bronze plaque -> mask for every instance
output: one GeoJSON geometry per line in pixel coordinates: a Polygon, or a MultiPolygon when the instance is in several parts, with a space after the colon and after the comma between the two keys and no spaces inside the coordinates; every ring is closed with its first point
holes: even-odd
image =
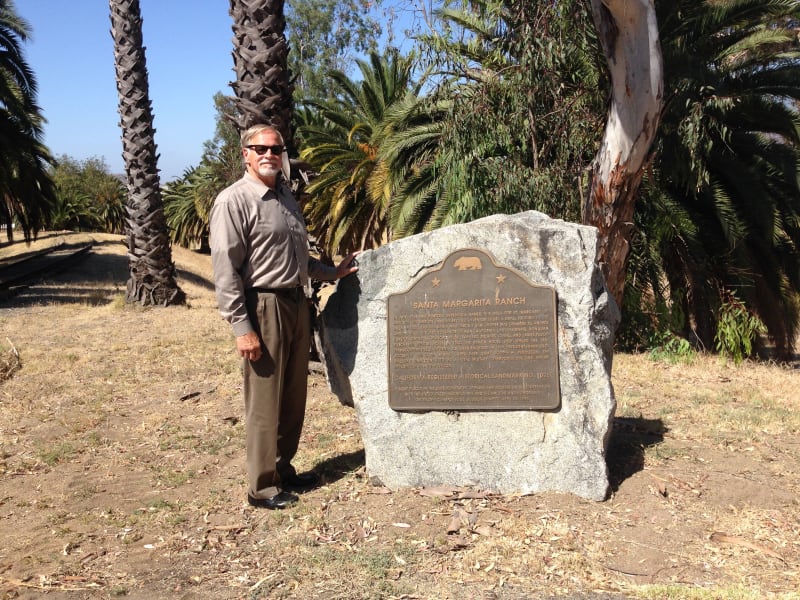
{"type": "Polygon", "coordinates": [[[493,258],[484,250],[463,249],[450,254],[439,268],[426,273],[404,293],[391,295],[388,299],[388,344],[389,404],[392,409],[402,411],[452,410],[553,410],[560,405],[555,289],[531,284],[524,276],[510,268],[496,265],[493,258]]]}

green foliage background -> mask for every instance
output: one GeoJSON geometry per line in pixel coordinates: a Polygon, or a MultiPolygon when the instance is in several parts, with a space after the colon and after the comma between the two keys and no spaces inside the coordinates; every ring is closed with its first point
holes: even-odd
{"type": "MultiPolygon", "coordinates": [[[[420,16],[434,33],[417,36],[411,53],[377,48],[380,34],[397,39],[361,0],[302,0],[286,6],[291,69],[295,78],[295,170],[309,177],[292,182],[304,204],[309,226],[326,256],[379,245],[396,238],[493,214],[537,210],[557,218],[578,222],[590,166],[605,126],[609,89],[606,67],[586,0],[551,2],[496,0],[444,0],[420,16]]],[[[767,338],[781,358],[790,356],[800,320],[800,2],[793,0],[656,1],[665,74],[662,122],[642,177],[618,345],[629,350],[669,346],[721,351],[737,361],[756,352],[767,338]]],[[[43,226],[121,232],[124,226],[124,189],[101,160],[51,159],[41,143],[41,117],[35,104],[35,79],[25,63],[18,43],[28,35],[9,3],[0,1],[0,30],[12,50],[1,57],[0,166],[0,224],[19,223],[27,237],[43,226]]],[[[216,95],[217,132],[206,144],[200,164],[164,186],[165,211],[174,243],[207,248],[209,210],[217,193],[241,175],[242,165],[231,97],[216,95]]]]}

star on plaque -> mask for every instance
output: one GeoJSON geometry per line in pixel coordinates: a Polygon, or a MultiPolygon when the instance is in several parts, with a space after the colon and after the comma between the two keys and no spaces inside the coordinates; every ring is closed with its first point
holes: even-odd
{"type": "Polygon", "coordinates": [[[505,282],[506,278],[506,276],[501,274],[501,275],[496,276],[496,281],[497,279],[498,284],[502,284],[505,282]]]}
{"type": "Polygon", "coordinates": [[[432,281],[433,288],[434,287],[439,287],[441,280],[437,278],[433,278],[432,281]]]}

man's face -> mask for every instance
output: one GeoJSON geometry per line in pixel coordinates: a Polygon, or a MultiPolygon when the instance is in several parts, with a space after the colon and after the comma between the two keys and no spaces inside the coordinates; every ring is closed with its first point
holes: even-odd
{"type": "Polygon", "coordinates": [[[271,187],[275,185],[282,166],[281,152],[272,152],[283,147],[280,137],[273,131],[266,130],[260,132],[249,140],[247,147],[243,148],[243,154],[247,170],[252,176],[259,178],[262,182],[271,187]]]}

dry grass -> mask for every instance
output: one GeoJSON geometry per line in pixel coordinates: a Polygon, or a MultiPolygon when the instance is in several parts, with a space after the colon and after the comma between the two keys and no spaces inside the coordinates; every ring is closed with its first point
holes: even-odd
{"type": "Polygon", "coordinates": [[[245,504],[239,365],[228,330],[215,311],[208,257],[177,249],[174,255],[190,306],[147,310],[126,306],[122,300],[127,266],[120,238],[99,235],[94,255],[67,276],[46,281],[0,306],[0,351],[17,348],[20,367],[0,387],[0,598],[211,598],[541,598],[545,596],[721,599],[796,598],[800,576],[800,417],[797,394],[800,371],[792,366],[749,364],[737,368],[709,356],[678,366],[652,362],[645,356],[617,355],[614,378],[619,407],[608,455],[614,493],[607,502],[593,503],[568,495],[500,496],[453,489],[391,491],[369,485],[355,413],[337,402],[319,375],[311,375],[308,417],[297,466],[322,472],[324,485],[305,494],[297,507],[281,512],[257,511],[245,504]]]}
{"type": "Polygon", "coordinates": [[[18,371],[21,366],[19,354],[15,347],[11,343],[11,347],[7,349],[0,345],[0,382],[10,379],[16,371],[18,371]]]}

